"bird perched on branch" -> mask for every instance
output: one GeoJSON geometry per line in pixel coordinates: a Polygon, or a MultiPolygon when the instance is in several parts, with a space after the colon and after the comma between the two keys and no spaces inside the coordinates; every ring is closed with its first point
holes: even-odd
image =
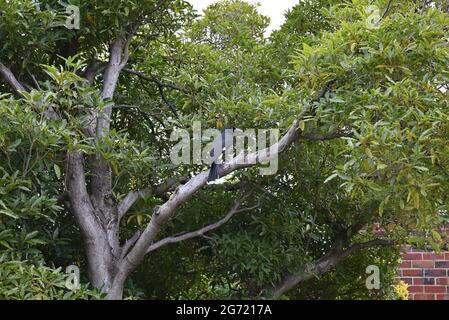
{"type": "Polygon", "coordinates": [[[227,126],[216,139],[212,142],[212,148],[210,152],[210,163],[209,161],[210,169],[209,175],[208,182],[216,181],[219,177],[219,166],[220,168],[219,161],[222,155],[224,155],[227,149],[233,146],[234,138],[237,135],[244,132],[240,129],[236,128],[232,126],[227,126]]]}

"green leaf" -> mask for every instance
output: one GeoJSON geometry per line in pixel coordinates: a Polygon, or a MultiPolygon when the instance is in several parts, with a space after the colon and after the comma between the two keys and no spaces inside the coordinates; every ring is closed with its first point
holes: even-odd
{"type": "Polygon", "coordinates": [[[15,214],[15,213],[10,210],[0,210],[0,214],[1,213],[14,219],[18,219],[19,217],[19,216],[15,214]]]}
{"type": "Polygon", "coordinates": [[[414,168],[420,171],[424,172],[428,172],[429,170],[428,168],[421,166],[414,166],[414,168]]]}
{"type": "Polygon", "coordinates": [[[335,173],[333,174],[327,178],[324,182],[325,185],[327,183],[339,176],[339,174],[337,173],[335,173]]]}
{"type": "Polygon", "coordinates": [[[56,164],[54,164],[54,171],[56,175],[56,176],[59,180],[61,177],[61,171],[60,167],[56,164]]]}

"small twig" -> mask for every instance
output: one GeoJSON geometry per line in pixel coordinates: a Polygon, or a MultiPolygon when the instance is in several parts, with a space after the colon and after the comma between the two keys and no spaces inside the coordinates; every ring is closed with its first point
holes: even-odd
{"type": "Polygon", "coordinates": [[[389,1],[385,10],[381,18],[384,19],[386,16],[390,8],[393,1],[394,0],[389,0],[389,1]]]}
{"type": "Polygon", "coordinates": [[[124,68],[123,71],[137,76],[142,79],[145,80],[153,82],[158,86],[170,88],[184,93],[187,94],[190,92],[187,89],[180,87],[173,83],[169,82],[164,82],[157,78],[156,76],[152,75],[148,75],[142,72],[133,70],[128,68],[124,68]]]}
{"type": "Polygon", "coordinates": [[[352,137],[353,135],[352,131],[346,130],[342,130],[326,135],[320,135],[305,133],[301,136],[309,140],[318,141],[327,141],[337,139],[344,137],[352,137]]]}
{"type": "Polygon", "coordinates": [[[41,90],[41,88],[37,80],[33,74],[32,74],[28,68],[26,68],[27,72],[33,81],[34,84],[38,90],[41,90]]]}

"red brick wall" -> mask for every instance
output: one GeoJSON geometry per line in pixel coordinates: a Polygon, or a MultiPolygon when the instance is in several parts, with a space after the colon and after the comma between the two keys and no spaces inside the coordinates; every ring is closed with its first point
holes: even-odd
{"type": "Polygon", "coordinates": [[[449,252],[442,252],[438,254],[426,251],[414,249],[408,249],[402,256],[402,262],[398,270],[398,279],[408,283],[409,299],[414,300],[449,300],[449,252]]]}

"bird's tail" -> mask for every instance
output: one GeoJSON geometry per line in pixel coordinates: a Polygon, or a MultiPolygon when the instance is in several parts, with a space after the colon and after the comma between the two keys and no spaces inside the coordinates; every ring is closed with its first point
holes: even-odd
{"type": "Polygon", "coordinates": [[[219,165],[214,162],[211,165],[210,171],[209,173],[208,182],[212,182],[218,179],[219,179],[219,165]]]}

